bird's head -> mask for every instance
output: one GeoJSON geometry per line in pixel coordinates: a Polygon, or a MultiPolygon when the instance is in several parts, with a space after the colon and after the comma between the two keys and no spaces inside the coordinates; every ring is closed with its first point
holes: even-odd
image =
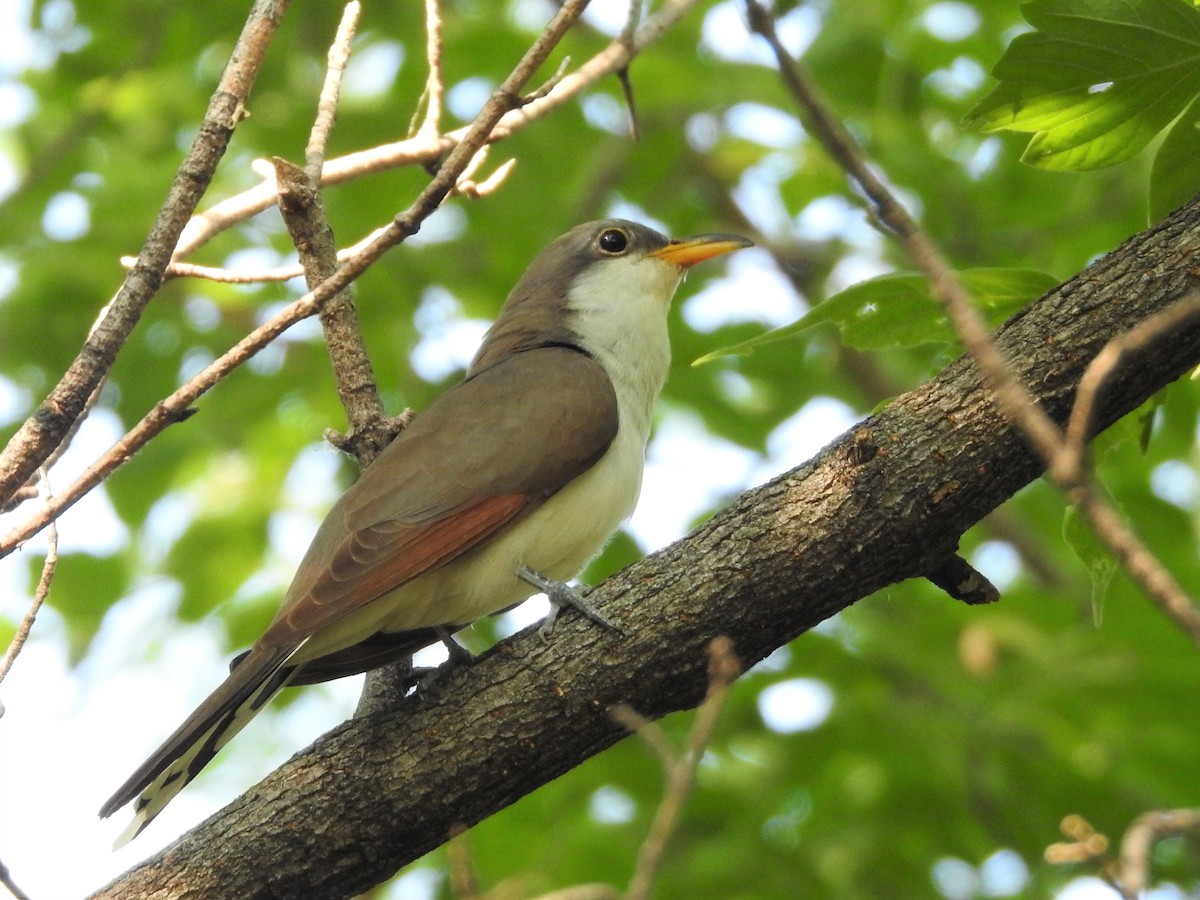
{"type": "Polygon", "coordinates": [[[638,335],[665,339],[666,313],[675,290],[691,265],[753,244],[737,235],[711,234],[673,240],[644,225],[624,219],[608,219],[579,225],[554,241],[535,258],[509,296],[472,369],[476,370],[491,356],[546,342],[578,345],[590,351],[637,342],[638,335]]]}

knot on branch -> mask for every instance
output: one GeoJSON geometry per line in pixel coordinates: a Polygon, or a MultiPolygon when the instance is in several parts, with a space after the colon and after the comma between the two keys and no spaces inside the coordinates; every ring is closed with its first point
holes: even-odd
{"type": "Polygon", "coordinates": [[[1001,597],[998,589],[981,573],[976,570],[960,556],[954,554],[945,558],[924,576],[932,583],[947,593],[950,597],[970,605],[982,605],[998,601],[1001,597]]]}
{"type": "Polygon", "coordinates": [[[363,427],[344,434],[331,429],[326,429],[323,436],[335,448],[355,458],[363,470],[370,465],[375,459],[411,422],[415,414],[411,409],[407,409],[398,416],[382,418],[371,422],[363,427]]]}

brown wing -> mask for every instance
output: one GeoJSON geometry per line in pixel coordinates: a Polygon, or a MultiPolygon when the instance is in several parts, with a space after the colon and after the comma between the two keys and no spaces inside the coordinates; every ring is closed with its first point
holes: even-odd
{"type": "Polygon", "coordinates": [[[283,607],[257,646],[295,646],[316,632],[418,576],[447,563],[538,506],[602,457],[616,435],[618,423],[616,396],[607,374],[595,360],[574,348],[555,346],[527,350],[483,371],[442,395],[405,430],[337,503],[320,528],[303,561],[283,607]]]}

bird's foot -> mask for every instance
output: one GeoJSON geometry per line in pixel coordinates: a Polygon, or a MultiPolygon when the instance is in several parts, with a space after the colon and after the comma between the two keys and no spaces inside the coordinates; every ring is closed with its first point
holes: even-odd
{"type": "Polygon", "coordinates": [[[461,626],[434,626],[433,630],[448,652],[448,661],[452,667],[469,664],[475,661],[476,655],[455,640],[454,635],[461,626]]]}
{"type": "Polygon", "coordinates": [[[623,629],[614,623],[593,607],[569,584],[553,580],[524,565],[519,565],[515,573],[519,578],[546,594],[551,604],[551,608],[538,633],[545,641],[552,633],[554,624],[559,613],[564,607],[574,608],[591,621],[619,634],[624,634],[623,629]]]}
{"type": "Polygon", "coordinates": [[[413,673],[415,677],[415,695],[420,696],[426,694],[441,680],[458,669],[475,663],[476,655],[454,639],[455,627],[436,626],[432,629],[449,653],[446,661],[436,666],[414,668],[413,673]]]}

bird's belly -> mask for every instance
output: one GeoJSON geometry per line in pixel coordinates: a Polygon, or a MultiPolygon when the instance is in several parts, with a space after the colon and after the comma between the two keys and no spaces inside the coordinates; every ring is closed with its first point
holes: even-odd
{"type": "Polygon", "coordinates": [[[390,596],[379,601],[392,607],[383,628],[393,631],[433,624],[464,623],[506,608],[530,596],[536,590],[515,576],[515,570],[522,564],[558,581],[573,579],[600,550],[634,508],[640,489],[646,441],[619,435],[608,451],[595,465],[511,527],[451,563],[395,592],[395,603],[390,596]]]}
{"type": "Polygon", "coordinates": [[[296,656],[296,660],[315,658],[356,643],[380,631],[399,632],[437,625],[464,624],[507,608],[531,596],[536,590],[514,574],[521,563],[555,580],[566,581],[578,575],[633,510],[640,490],[646,440],[636,429],[620,432],[606,454],[593,466],[528,515],[466,554],[370,603],[315,636],[296,656]]]}

